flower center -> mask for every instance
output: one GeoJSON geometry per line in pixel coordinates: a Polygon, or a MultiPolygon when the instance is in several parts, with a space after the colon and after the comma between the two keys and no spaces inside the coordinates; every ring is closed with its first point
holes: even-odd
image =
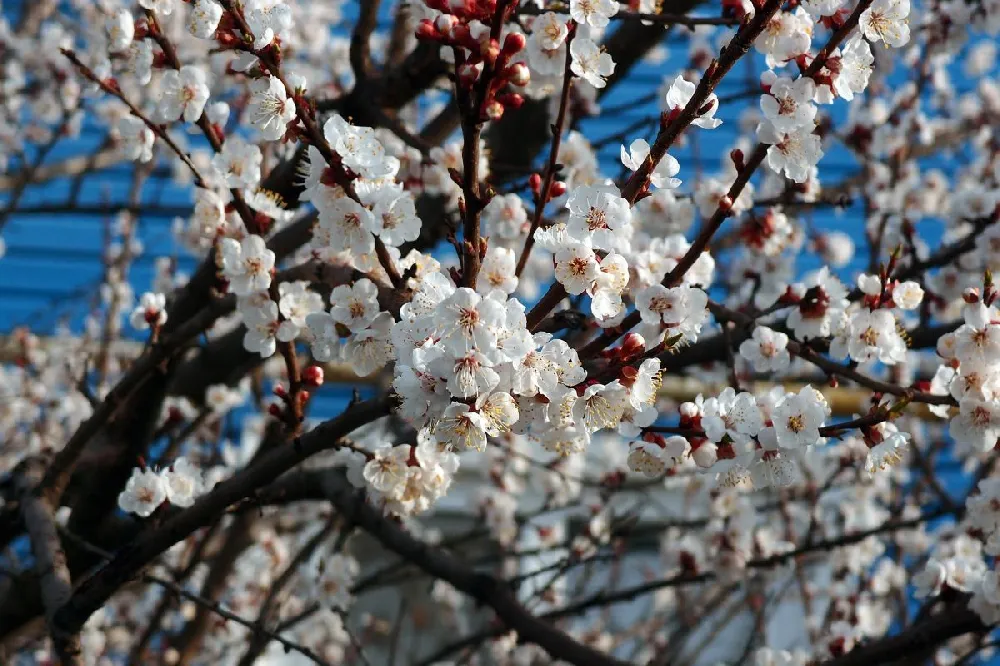
{"type": "Polygon", "coordinates": [[[588,272],[589,262],[586,258],[582,258],[578,257],[571,260],[569,263],[570,272],[574,275],[578,277],[585,275],[588,272]]]}
{"type": "Polygon", "coordinates": [[[982,428],[988,426],[991,421],[991,412],[986,408],[982,406],[977,406],[972,413],[972,421],[975,426],[982,428]]]}
{"type": "Polygon", "coordinates": [[[804,418],[800,415],[795,415],[789,417],[787,421],[787,426],[789,430],[795,433],[800,433],[804,428],[804,418]]]}
{"type": "Polygon", "coordinates": [[[478,311],[475,309],[467,309],[463,308],[459,312],[458,322],[461,327],[469,331],[471,331],[479,322],[480,317],[478,311]]]}
{"type": "Polygon", "coordinates": [[[671,301],[669,299],[662,297],[654,297],[650,302],[650,308],[652,311],[661,313],[673,310],[671,301]]]}
{"type": "Polygon", "coordinates": [[[586,219],[589,230],[593,231],[599,229],[608,228],[605,211],[592,207],[591,207],[586,217],[586,219]]]}

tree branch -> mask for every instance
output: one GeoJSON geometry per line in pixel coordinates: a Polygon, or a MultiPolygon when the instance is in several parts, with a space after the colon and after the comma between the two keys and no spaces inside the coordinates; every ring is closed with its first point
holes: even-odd
{"type": "Polygon", "coordinates": [[[548,652],[551,657],[578,666],[623,666],[624,662],[576,641],[560,629],[528,612],[502,580],[475,572],[457,558],[442,550],[434,548],[413,538],[367,502],[364,493],[356,492],[342,476],[328,481],[327,495],[332,504],[349,520],[379,541],[385,547],[431,575],[447,582],[460,591],[492,609],[503,623],[510,629],[516,631],[520,640],[537,644],[548,652]]]}

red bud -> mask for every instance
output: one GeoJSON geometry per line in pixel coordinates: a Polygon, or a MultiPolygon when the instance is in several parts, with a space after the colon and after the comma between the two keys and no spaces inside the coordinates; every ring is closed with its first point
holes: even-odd
{"type": "Polygon", "coordinates": [[[501,102],[494,100],[485,106],[484,113],[487,118],[493,121],[499,120],[503,116],[504,110],[504,106],[501,102]]]}
{"type": "Polygon", "coordinates": [[[497,41],[492,39],[482,45],[480,51],[484,60],[492,64],[495,63],[500,54],[501,50],[497,41]]]}
{"type": "Polygon", "coordinates": [[[416,32],[416,37],[419,39],[436,40],[440,39],[441,35],[430,20],[424,19],[418,26],[416,32]]]}
{"type": "Polygon", "coordinates": [[[303,383],[309,386],[316,387],[322,386],[324,382],[324,371],[322,367],[313,365],[308,367],[303,371],[302,376],[303,383]]]}
{"type": "Polygon", "coordinates": [[[517,53],[524,49],[526,45],[526,39],[524,35],[520,33],[509,33],[505,38],[502,50],[505,55],[512,55],[517,53]]]}
{"type": "Polygon", "coordinates": [[[539,194],[542,182],[541,174],[536,173],[532,173],[529,178],[528,181],[531,190],[536,196],[539,194]]]}
{"type": "Polygon", "coordinates": [[[640,353],[645,350],[645,341],[639,334],[633,333],[629,333],[624,338],[620,348],[620,352],[624,359],[630,358],[640,353]]]}
{"type": "Polygon", "coordinates": [[[730,152],[730,157],[737,171],[743,171],[745,167],[745,161],[744,154],[742,150],[737,148],[730,152]]]}
{"type": "Polygon", "coordinates": [[[505,77],[509,80],[512,85],[520,87],[526,86],[530,81],[530,69],[523,63],[516,63],[508,67],[505,73],[505,77]]]}
{"type": "Polygon", "coordinates": [[[720,198],[718,206],[721,211],[726,215],[731,215],[734,203],[731,197],[726,195],[720,198]]]}

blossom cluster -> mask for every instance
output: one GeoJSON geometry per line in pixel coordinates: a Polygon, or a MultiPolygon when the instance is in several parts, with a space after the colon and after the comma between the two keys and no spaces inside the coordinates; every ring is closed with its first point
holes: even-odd
{"type": "MultiPolygon", "coordinates": [[[[251,3],[239,9],[200,0],[187,15],[190,37],[232,51],[231,70],[246,73],[246,135],[223,130],[232,108],[212,95],[216,84],[199,65],[174,63],[157,73],[152,116],[158,123],[203,123],[218,149],[198,183],[194,215],[177,225],[178,237],[193,250],[212,249],[218,268],[218,289],[234,295],[245,349],[266,359],[304,342],[317,362],[344,361],[360,377],[391,366],[401,415],[415,427],[420,444],[369,453],[363,480],[401,514],[425,510],[444,493],[459,462],[451,452],[486,449],[491,439],[528,437],[562,456],[585,451],[598,431],[616,432],[633,441],[628,460],[633,470],[659,476],[689,463],[730,483],[786,486],[796,480],[799,453],[822,443],[831,412],[821,392],[812,388],[757,394],[733,388],[679,407],[679,428],[696,434],[661,437],[652,426],[661,416],[655,405],[663,353],[697,343],[710,323],[708,291],[716,280],[716,260],[684,237],[694,217],[747,212],[758,195],[748,182],[734,201],[727,194],[745,166],[738,148],[721,177],[701,179],[690,198],[679,195],[681,163],[641,138],[621,147],[621,161],[643,196],[601,178],[587,141],[572,132],[559,149],[560,173],[545,193],[535,176],[536,218],[550,201],[563,208],[549,223],[537,225],[517,195],[487,192],[481,203],[485,240],[475,282],[429,253],[400,250],[420,237],[417,196],[444,195],[446,208],[463,216],[470,205],[460,171],[473,167],[485,178],[489,160],[471,166],[457,142],[422,155],[390,132],[356,125],[335,111],[319,116],[306,100],[311,86],[306,76],[286,70],[276,49],[296,28],[291,11],[281,3],[251,3]],[[311,260],[346,267],[355,274],[330,286],[281,278],[279,258],[268,239],[290,223],[292,212],[261,181],[267,143],[298,143],[303,154],[301,198],[317,210],[309,247],[311,260]],[[635,312],[638,324],[621,345],[607,351],[602,365],[580,356],[579,347],[528,324],[528,308],[518,293],[544,277],[547,264],[556,283],[569,297],[586,297],[593,322],[611,332],[635,312]]],[[[755,372],[780,376],[793,370],[791,348],[828,338],[830,356],[862,363],[901,364],[907,352],[897,313],[920,307],[925,293],[919,284],[893,278],[894,266],[858,279],[859,300],[826,268],[793,282],[783,269],[802,242],[798,228],[779,205],[751,215],[740,232],[749,250],[734,269],[760,276],[752,298],[754,306],[780,315],[758,321],[738,352],[755,372]]],[[[506,20],[513,10],[490,3],[426,3],[415,18],[417,38],[437,44],[482,121],[499,121],[504,108],[521,106],[521,91],[532,97],[577,78],[600,88],[615,66],[593,41],[621,9],[616,1],[570,2],[569,15],[543,11],[522,24],[491,21],[500,10],[506,20]]],[[[786,178],[806,190],[815,185],[822,140],[816,126],[820,107],[865,91],[874,64],[870,43],[905,44],[906,2],[878,0],[859,17],[859,26],[835,50],[815,55],[812,37],[827,18],[841,15],[840,3],[808,3],[775,13],[753,44],[770,68],[761,77],[760,119],[755,133],[766,151],[764,190],[786,178]]],[[[719,99],[681,73],[666,80],[662,123],[678,122],[695,105],[688,122],[699,132],[719,128],[719,99]]],[[[133,22],[123,9],[108,22],[109,52],[129,51],[138,85],[150,86],[149,50],[160,46],[158,23],[133,22]]],[[[119,127],[129,159],[146,161],[159,137],[155,126],[134,115],[122,115],[119,127]]],[[[881,421],[867,431],[872,472],[895,460],[907,436],[881,421]]],[[[157,330],[167,322],[165,295],[150,292],[133,312],[133,326],[157,330]]],[[[284,397],[293,413],[308,396],[295,385],[284,397]]],[[[744,21],[754,17],[755,6],[743,2],[744,21]]],[[[148,9],[166,16],[169,2],[148,9]]]]}
{"type": "Polygon", "coordinates": [[[136,468],[118,499],[118,505],[123,511],[143,517],[148,517],[165,502],[180,507],[189,507],[205,489],[201,471],[184,457],[175,460],[170,467],[157,471],[151,469],[136,468]]]}

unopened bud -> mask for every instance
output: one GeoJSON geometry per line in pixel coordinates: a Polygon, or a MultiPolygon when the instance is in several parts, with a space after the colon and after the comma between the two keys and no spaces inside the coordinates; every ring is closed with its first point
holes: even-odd
{"type": "Polygon", "coordinates": [[[730,151],[730,157],[737,171],[740,172],[745,169],[745,159],[744,154],[742,150],[737,148],[730,151]]]}
{"type": "Polygon", "coordinates": [[[647,442],[656,444],[661,448],[665,448],[666,444],[665,438],[661,435],[657,433],[651,432],[645,432],[642,436],[642,440],[647,442]]]}
{"type": "Polygon", "coordinates": [[[434,21],[434,26],[439,33],[444,36],[450,36],[458,21],[455,16],[448,14],[440,14],[434,21]]]}
{"type": "Polygon", "coordinates": [[[530,69],[523,63],[516,63],[507,68],[507,77],[512,85],[520,87],[526,86],[530,81],[530,69]]]}
{"type": "Polygon", "coordinates": [[[526,45],[526,39],[524,35],[520,33],[509,33],[505,38],[502,50],[504,54],[509,55],[515,54],[523,50],[526,45]]]}
{"type": "Polygon", "coordinates": [[[416,32],[416,37],[419,39],[436,40],[440,37],[440,33],[431,21],[424,19],[418,26],[416,32]]]}
{"type": "Polygon", "coordinates": [[[630,358],[640,353],[645,350],[645,341],[643,337],[636,333],[629,333],[624,338],[621,345],[621,353],[624,358],[630,358]]]}
{"type": "Polygon", "coordinates": [[[719,199],[719,203],[718,206],[720,211],[727,216],[731,214],[733,209],[734,203],[731,197],[726,195],[719,199]]]}
{"type": "Polygon", "coordinates": [[[277,403],[272,403],[268,405],[268,413],[276,418],[282,418],[283,414],[283,410],[281,406],[277,403]]]}
{"type": "Polygon", "coordinates": [[[541,175],[537,173],[533,173],[529,176],[528,183],[530,188],[533,193],[537,196],[540,192],[542,181],[541,175]]]}
{"type": "Polygon", "coordinates": [[[515,93],[510,93],[499,96],[497,100],[506,108],[515,110],[521,107],[524,103],[524,99],[522,95],[515,93]]]}
{"type": "Polygon", "coordinates": [[[562,181],[557,181],[552,183],[549,191],[550,195],[550,198],[556,198],[561,196],[566,193],[567,189],[566,183],[562,181]]]}
{"type": "Polygon", "coordinates": [[[500,46],[496,40],[491,39],[481,44],[480,52],[484,60],[492,64],[495,63],[501,52],[500,46]]]}
{"type": "Polygon", "coordinates": [[[278,397],[283,399],[287,398],[288,393],[284,386],[280,384],[276,384],[273,389],[273,394],[278,397]]]}
{"type": "Polygon", "coordinates": [[[479,44],[474,40],[473,40],[467,24],[463,23],[455,23],[452,28],[448,36],[455,42],[460,45],[468,47],[469,45],[476,46],[479,44]]]}
{"type": "Polygon", "coordinates": [[[318,387],[323,385],[325,377],[323,368],[320,366],[308,366],[303,372],[302,377],[303,381],[307,386],[318,387]]]}
{"type": "Polygon", "coordinates": [[[503,116],[504,110],[504,105],[498,101],[494,100],[485,106],[484,113],[487,118],[493,121],[499,120],[503,116]]]}
{"type": "Polygon", "coordinates": [[[691,456],[697,466],[704,469],[708,468],[715,464],[718,458],[716,445],[711,442],[706,442],[691,452],[691,456]]]}

